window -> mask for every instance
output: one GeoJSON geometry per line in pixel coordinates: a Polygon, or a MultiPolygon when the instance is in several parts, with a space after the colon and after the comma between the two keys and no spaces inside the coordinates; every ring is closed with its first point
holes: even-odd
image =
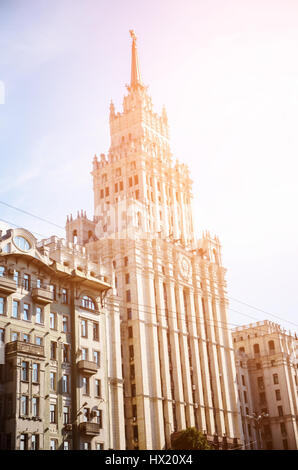
{"type": "Polygon", "coordinates": [[[19,336],[20,335],[16,332],[12,332],[11,335],[11,341],[17,341],[19,336]]]}
{"type": "Polygon", "coordinates": [[[33,397],[32,400],[32,416],[34,417],[38,417],[39,415],[39,399],[37,397],[33,397]]]}
{"type": "Polygon", "coordinates": [[[127,315],[129,321],[132,317],[132,312],[131,308],[128,308],[127,311],[127,315]]]}
{"type": "Polygon", "coordinates": [[[101,381],[99,379],[95,379],[95,396],[97,397],[101,397],[101,381]]]}
{"type": "Polygon", "coordinates": [[[259,394],[260,404],[266,404],[266,396],[265,392],[262,392],[259,394]]]}
{"type": "Polygon", "coordinates": [[[106,187],[105,190],[105,195],[106,197],[109,196],[109,187],[106,187]]]}
{"type": "Polygon", "coordinates": [[[259,354],[260,352],[259,344],[255,344],[254,343],[253,348],[255,354],[259,354]]]}
{"type": "Polygon", "coordinates": [[[281,433],[283,436],[287,435],[287,432],[285,423],[280,423],[280,427],[281,433]]]}
{"type": "Polygon", "coordinates": [[[0,328],[0,342],[4,342],[5,336],[5,330],[2,328],[0,328]]]}
{"type": "Polygon", "coordinates": [[[32,434],[31,439],[31,450],[39,450],[39,435],[37,434],[32,434]]]}
{"type": "Polygon", "coordinates": [[[134,184],[137,185],[138,183],[138,175],[134,175],[134,184]]]}
{"type": "Polygon", "coordinates": [[[119,192],[118,191],[118,183],[115,183],[115,193],[119,192]]]}
{"type": "Polygon", "coordinates": [[[51,340],[50,355],[51,360],[56,360],[57,354],[57,343],[52,341],[51,340]]]}
{"type": "Polygon", "coordinates": [[[37,279],[36,283],[36,287],[39,288],[41,288],[41,280],[39,279],[37,279]]]}
{"type": "Polygon", "coordinates": [[[37,383],[39,382],[39,364],[37,363],[33,363],[32,368],[32,382],[37,383]]]}
{"type": "Polygon", "coordinates": [[[88,422],[90,417],[90,409],[88,408],[83,408],[83,422],[88,422]]]}
{"type": "Polygon", "coordinates": [[[245,379],[244,375],[241,375],[242,385],[245,386],[245,379]]]}
{"type": "Polygon", "coordinates": [[[29,304],[25,303],[24,302],[23,311],[23,320],[29,321],[30,319],[30,308],[29,304]]]}
{"type": "Polygon", "coordinates": [[[126,273],[125,276],[125,283],[128,284],[130,283],[130,277],[129,273],[126,273]]]}
{"type": "Polygon", "coordinates": [[[23,416],[27,416],[28,414],[28,396],[22,395],[21,398],[21,415],[23,416]]]}
{"type": "Polygon", "coordinates": [[[279,389],[277,390],[275,390],[276,399],[277,401],[281,400],[281,394],[279,389]]]}
{"type": "Polygon", "coordinates": [[[26,361],[22,361],[21,368],[21,380],[24,381],[29,381],[29,363],[26,361]]]}
{"type": "Polygon", "coordinates": [[[279,384],[278,374],[273,374],[273,383],[275,384],[279,384]]]}
{"type": "Polygon", "coordinates": [[[56,450],[57,448],[57,440],[55,439],[51,439],[50,442],[50,450],[56,450]]]}
{"type": "Polygon", "coordinates": [[[66,374],[64,374],[62,378],[62,392],[65,393],[69,393],[69,376],[66,374]]]}
{"type": "Polygon", "coordinates": [[[282,406],[278,406],[278,414],[279,416],[283,416],[283,407],[282,406]]]}
{"type": "Polygon", "coordinates": [[[23,277],[23,288],[28,291],[30,288],[30,276],[28,274],[24,274],[23,277]]]}
{"type": "Polygon", "coordinates": [[[63,361],[64,363],[69,362],[69,345],[64,343],[62,347],[63,348],[62,352],[63,350],[63,361]]]}
{"type": "Polygon", "coordinates": [[[133,380],[135,379],[135,368],[134,364],[131,364],[130,367],[130,379],[133,380]]]}
{"type": "Polygon", "coordinates": [[[68,318],[67,316],[63,316],[63,332],[66,333],[68,332],[68,318]]]}
{"type": "Polygon", "coordinates": [[[257,380],[258,388],[262,390],[264,389],[264,382],[263,377],[258,377],[257,380]]]}
{"type": "Polygon", "coordinates": [[[131,386],[131,391],[132,397],[135,397],[136,395],[136,386],[137,385],[133,384],[131,386]]]}
{"type": "Polygon", "coordinates": [[[87,337],[87,322],[86,320],[82,320],[81,323],[81,336],[83,337],[87,337]]]}
{"type": "Polygon", "coordinates": [[[83,450],[91,450],[91,443],[87,442],[84,442],[83,445],[83,450]]]}
{"type": "Polygon", "coordinates": [[[96,443],[96,450],[104,450],[104,444],[102,443],[96,443]]]}
{"type": "Polygon", "coordinates": [[[134,349],[133,345],[130,345],[129,348],[129,355],[131,362],[134,358],[134,349]]]}
{"type": "Polygon", "coordinates": [[[36,337],[35,340],[35,344],[38,345],[42,345],[42,338],[40,337],[36,337]]]}
{"type": "Polygon", "coordinates": [[[53,392],[54,391],[56,390],[56,373],[54,372],[50,372],[50,388],[53,392]]]}
{"type": "Polygon", "coordinates": [[[82,380],[82,384],[83,394],[85,395],[89,395],[89,378],[85,377],[83,377],[82,380]]]}
{"type": "Polygon", "coordinates": [[[64,441],[63,444],[63,450],[69,450],[69,442],[68,441],[64,441]]]}
{"type": "Polygon", "coordinates": [[[50,328],[52,329],[56,329],[56,314],[52,312],[50,312],[50,328]]]}
{"type": "Polygon", "coordinates": [[[82,352],[81,356],[82,360],[88,360],[88,349],[86,348],[82,348],[82,352]]]}
{"type": "Polygon", "coordinates": [[[62,291],[62,302],[63,304],[67,304],[68,302],[68,293],[67,289],[63,288],[62,291]]]}
{"type": "Polygon", "coordinates": [[[273,352],[271,351],[275,350],[275,345],[273,340],[272,340],[268,342],[269,350],[269,352],[273,352]]]}
{"type": "Polygon", "coordinates": [[[42,308],[40,307],[36,307],[36,323],[42,324],[43,322],[43,315],[42,308]]]}
{"type": "Polygon", "coordinates": [[[27,450],[28,448],[28,435],[26,434],[21,434],[20,437],[20,450],[27,450]]]}
{"type": "Polygon", "coordinates": [[[0,277],[3,277],[5,273],[5,268],[2,266],[0,266],[0,277]]]}
{"type": "Polygon", "coordinates": [[[86,295],[82,297],[81,302],[82,307],[85,308],[92,310],[95,310],[95,305],[92,299],[86,295]]]}
{"type": "Polygon", "coordinates": [[[130,325],[130,327],[128,327],[128,336],[129,338],[133,338],[133,329],[130,325]]]}
{"type": "Polygon", "coordinates": [[[283,443],[283,448],[284,450],[288,450],[288,443],[287,439],[286,439],[282,441],[283,443]]]}
{"type": "Polygon", "coordinates": [[[120,181],[119,186],[121,192],[123,189],[123,181],[120,181]]]}
{"type": "Polygon", "coordinates": [[[54,300],[56,300],[56,286],[53,284],[52,284],[48,287],[50,287],[50,291],[52,294],[53,301],[54,300]]]}
{"type": "Polygon", "coordinates": [[[243,392],[244,398],[244,402],[247,403],[247,395],[246,391],[243,392]]]}
{"type": "Polygon", "coordinates": [[[127,290],[126,293],[126,302],[131,302],[131,294],[130,290],[127,290]]]}
{"type": "Polygon", "coordinates": [[[50,404],[50,423],[56,423],[56,405],[54,404],[50,404]]]}
{"type": "Polygon", "coordinates": [[[23,342],[29,343],[30,341],[30,336],[27,334],[23,334],[23,342]]]}
{"type": "Polygon", "coordinates": [[[94,322],[93,325],[93,340],[95,341],[99,341],[99,327],[98,323],[94,322]]]}
{"type": "Polygon", "coordinates": [[[20,273],[18,271],[14,270],[14,274],[13,278],[17,286],[19,285],[19,281],[20,273]]]}
{"type": "Polygon", "coordinates": [[[20,236],[15,236],[13,242],[14,240],[15,245],[19,248],[24,251],[26,251],[30,250],[30,245],[29,243],[24,237],[20,236]]]}
{"type": "Polygon", "coordinates": [[[129,177],[129,187],[132,187],[133,183],[133,181],[132,177],[129,177]]]}
{"type": "Polygon", "coordinates": [[[102,421],[103,415],[102,417],[103,413],[102,410],[95,410],[95,415],[96,413],[95,417],[96,423],[99,424],[99,427],[101,430],[102,426],[102,421]]]}
{"type": "Polygon", "coordinates": [[[5,301],[3,297],[0,297],[0,315],[4,315],[4,311],[5,301]]]}
{"type": "Polygon", "coordinates": [[[100,366],[100,352],[98,351],[93,351],[93,359],[95,363],[99,366],[100,366]]]}

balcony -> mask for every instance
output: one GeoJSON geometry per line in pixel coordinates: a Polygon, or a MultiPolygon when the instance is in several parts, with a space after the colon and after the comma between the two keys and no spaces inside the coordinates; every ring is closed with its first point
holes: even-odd
{"type": "Polygon", "coordinates": [[[35,288],[33,289],[32,290],[32,297],[34,301],[35,302],[41,304],[48,304],[53,302],[53,294],[49,289],[45,288],[35,288]]]}
{"type": "Polygon", "coordinates": [[[12,341],[14,342],[7,343],[6,346],[5,350],[6,354],[24,354],[27,356],[44,357],[44,347],[39,345],[34,344],[21,341],[12,341]]]}
{"type": "Polygon", "coordinates": [[[5,294],[8,295],[16,292],[17,291],[17,287],[16,282],[13,278],[11,278],[4,276],[0,276],[0,292],[5,294]]]}
{"type": "Polygon", "coordinates": [[[96,436],[100,434],[100,426],[98,423],[86,422],[81,422],[79,425],[79,429],[81,433],[87,436],[96,436]]]}
{"type": "Polygon", "coordinates": [[[92,361],[82,360],[77,363],[77,366],[81,373],[89,375],[95,375],[99,367],[96,363],[92,361]]]}

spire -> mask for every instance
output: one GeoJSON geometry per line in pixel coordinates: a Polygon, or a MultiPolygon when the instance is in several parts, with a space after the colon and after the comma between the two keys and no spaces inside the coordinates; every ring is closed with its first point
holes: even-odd
{"type": "Polygon", "coordinates": [[[134,31],[130,29],[130,33],[132,40],[132,48],[131,69],[131,81],[130,86],[131,88],[135,88],[139,85],[143,85],[142,83],[138,58],[136,42],[137,38],[134,31]]]}

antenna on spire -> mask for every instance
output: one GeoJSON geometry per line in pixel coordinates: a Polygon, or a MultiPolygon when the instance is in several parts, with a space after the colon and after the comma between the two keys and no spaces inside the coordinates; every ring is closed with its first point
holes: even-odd
{"type": "Polygon", "coordinates": [[[139,62],[137,50],[137,46],[136,44],[137,38],[135,33],[134,30],[129,30],[130,35],[132,39],[132,46],[131,67],[131,81],[130,86],[131,88],[135,88],[138,86],[143,86],[141,78],[139,62]]]}

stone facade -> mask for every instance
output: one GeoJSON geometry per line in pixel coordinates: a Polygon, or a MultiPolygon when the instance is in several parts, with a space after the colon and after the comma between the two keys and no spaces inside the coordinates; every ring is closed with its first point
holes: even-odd
{"type": "Polygon", "coordinates": [[[119,300],[121,316],[121,342],[123,366],[126,427],[126,445],[128,449],[161,449],[169,447],[171,433],[193,425],[211,437],[235,445],[242,441],[234,355],[231,334],[227,326],[227,307],[225,270],[221,262],[221,250],[219,240],[206,232],[200,240],[195,240],[193,226],[191,182],[187,166],[173,161],[169,143],[168,121],[165,108],[160,115],[154,112],[151,99],[141,79],[135,35],[132,31],[131,82],[123,102],[123,112],[116,112],[112,102],[110,108],[110,124],[111,144],[108,155],[95,156],[93,162],[94,217],[90,221],[83,212],[76,218],[68,217],[66,225],[67,241],[75,241],[85,247],[92,261],[103,266],[107,275],[112,279],[113,293],[119,300]]]}
{"type": "Polygon", "coordinates": [[[266,320],[241,327],[237,327],[233,333],[233,340],[236,353],[236,362],[238,382],[239,397],[241,404],[241,418],[247,448],[280,449],[298,449],[298,374],[297,337],[283,329],[277,324],[266,320]],[[254,420],[248,417],[255,413],[259,416],[262,412],[269,415],[261,421],[261,439],[260,443],[254,428],[254,420]]]}
{"type": "Polygon", "coordinates": [[[0,331],[1,339],[0,374],[0,444],[2,449],[93,449],[124,448],[123,384],[121,367],[111,357],[120,356],[120,333],[119,306],[117,300],[110,296],[108,309],[105,298],[110,288],[101,272],[101,268],[88,260],[85,248],[68,243],[55,237],[38,242],[31,233],[23,229],[12,229],[0,235],[0,331]]]}

